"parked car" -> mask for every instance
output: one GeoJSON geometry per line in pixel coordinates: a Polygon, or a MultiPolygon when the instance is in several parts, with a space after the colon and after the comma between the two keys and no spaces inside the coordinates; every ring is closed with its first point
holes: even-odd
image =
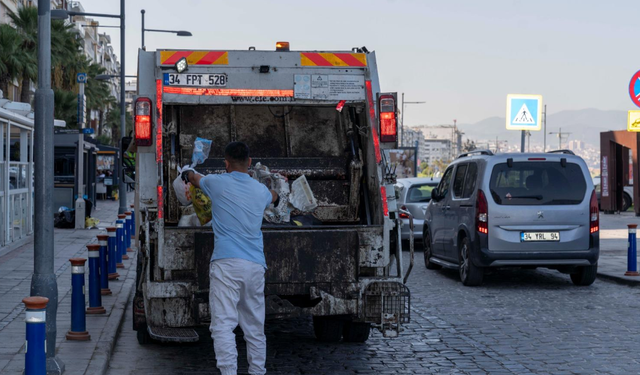
{"type": "MultiPolygon", "coordinates": [[[[439,178],[405,178],[397,180],[396,189],[396,198],[402,209],[410,212],[413,217],[414,225],[414,240],[422,240],[424,216],[428,205],[431,199],[431,192],[440,182],[439,178]]],[[[409,240],[410,232],[408,215],[402,213],[399,215],[402,220],[403,224],[401,235],[402,240],[409,240]]]]}
{"type": "MultiPolygon", "coordinates": [[[[633,204],[633,186],[623,186],[622,209],[623,212],[628,210],[633,204]]],[[[597,176],[593,178],[593,182],[596,193],[596,197],[598,202],[598,207],[600,207],[601,197],[601,176],[597,176]]]]}
{"type": "Polygon", "coordinates": [[[425,265],[428,269],[449,268],[458,269],[464,286],[481,285],[485,268],[512,266],[525,267],[546,267],[570,274],[574,285],[590,285],[595,281],[599,254],[599,213],[593,183],[583,159],[568,152],[502,154],[494,155],[489,151],[477,151],[460,155],[446,170],[439,184],[432,192],[432,198],[427,208],[423,231],[425,265]]]}

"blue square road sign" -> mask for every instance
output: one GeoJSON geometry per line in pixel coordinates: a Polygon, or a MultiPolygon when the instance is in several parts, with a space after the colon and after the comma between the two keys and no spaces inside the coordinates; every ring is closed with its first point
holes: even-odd
{"type": "Polygon", "coordinates": [[[506,124],[506,130],[541,130],[542,105],[542,95],[508,94],[507,99],[506,124]]]}

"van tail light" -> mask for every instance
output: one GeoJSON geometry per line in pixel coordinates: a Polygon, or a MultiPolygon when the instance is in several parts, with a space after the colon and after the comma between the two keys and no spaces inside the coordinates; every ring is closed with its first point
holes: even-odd
{"type": "Polygon", "coordinates": [[[476,227],[477,231],[484,234],[488,234],[488,203],[485,195],[482,190],[478,190],[476,204],[476,227]]]}
{"type": "Polygon", "coordinates": [[[396,106],[396,101],[394,95],[384,94],[379,96],[380,111],[379,109],[380,117],[380,134],[381,142],[396,142],[397,138],[397,129],[396,106]]]}
{"type": "Polygon", "coordinates": [[[592,193],[590,203],[590,233],[594,233],[599,231],[599,209],[595,189],[592,193]]]}
{"type": "MultiPolygon", "coordinates": [[[[400,218],[404,219],[408,219],[409,217],[409,215],[405,213],[401,212],[399,215],[400,218]]],[[[408,209],[405,205],[401,206],[401,210],[406,211],[408,211],[408,209]]]]}
{"type": "Polygon", "coordinates": [[[152,146],[152,141],[151,133],[152,125],[152,118],[151,120],[152,109],[151,100],[148,98],[137,98],[135,105],[135,111],[134,115],[135,121],[135,141],[137,146],[152,146]]]}

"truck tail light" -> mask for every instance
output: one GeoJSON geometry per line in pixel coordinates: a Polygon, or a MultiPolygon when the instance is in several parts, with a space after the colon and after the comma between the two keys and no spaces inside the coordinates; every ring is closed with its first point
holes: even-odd
{"type": "MultiPolygon", "coordinates": [[[[399,215],[400,218],[404,219],[408,219],[409,217],[409,215],[405,213],[401,212],[399,215]]],[[[401,210],[408,211],[408,209],[405,205],[401,206],[401,210]]]]}
{"type": "Polygon", "coordinates": [[[482,190],[478,190],[476,204],[476,227],[477,231],[484,234],[488,234],[488,203],[485,195],[482,190]]]}
{"type": "Polygon", "coordinates": [[[141,146],[148,146],[152,145],[152,139],[151,135],[152,131],[152,122],[151,117],[152,109],[151,100],[148,98],[137,98],[135,105],[135,111],[134,115],[135,119],[135,137],[136,145],[141,146]]]}
{"type": "Polygon", "coordinates": [[[394,95],[380,95],[379,99],[380,107],[380,128],[381,142],[395,142],[397,138],[397,130],[396,107],[394,95]]]}
{"type": "Polygon", "coordinates": [[[383,212],[384,216],[389,216],[388,204],[386,192],[386,188],[385,186],[381,186],[381,188],[380,188],[383,206],[383,212]]]}
{"type": "Polygon", "coordinates": [[[599,231],[599,211],[597,199],[595,189],[592,193],[590,203],[590,233],[594,233],[599,231]]]}

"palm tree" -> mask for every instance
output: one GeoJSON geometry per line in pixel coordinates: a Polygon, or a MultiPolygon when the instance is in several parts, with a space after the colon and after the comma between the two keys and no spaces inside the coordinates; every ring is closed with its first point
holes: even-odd
{"type": "Polygon", "coordinates": [[[56,89],[54,92],[54,101],[55,105],[54,110],[54,114],[55,118],[64,120],[67,124],[67,128],[73,129],[77,128],[77,96],[74,92],[56,89]]]}
{"type": "Polygon", "coordinates": [[[78,62],[84,59],[80,50],[81,44],[77,34],[73,29],[73,25],[67,25],[62,21],[52,21],[52,63],[53,69],[52,82],[52,86],[58,89],[73,90],[76,84],[75,80],[77,71],[76,69],[78,62]]]}
{"type": "Polygon", "coordinates": [[[0,27],[0,88],[6,97],[8,93],[9,84],[22,75],[26,61],[28,57],[22,48],[21,37],[14,28],[7,24],[2,24],[0,27]]]}
{"type": "Polygon", "coordinates": [[[30,81],[37,81],[37,39],[38,17],[37,8],[33,6],[20,7],[17,14],[11,13],[9,15],[21,37],[22,48],[26,56],[23,66],[22,79],[22,85],[20,101],[26,103],[30,103],[30,81]]]}

